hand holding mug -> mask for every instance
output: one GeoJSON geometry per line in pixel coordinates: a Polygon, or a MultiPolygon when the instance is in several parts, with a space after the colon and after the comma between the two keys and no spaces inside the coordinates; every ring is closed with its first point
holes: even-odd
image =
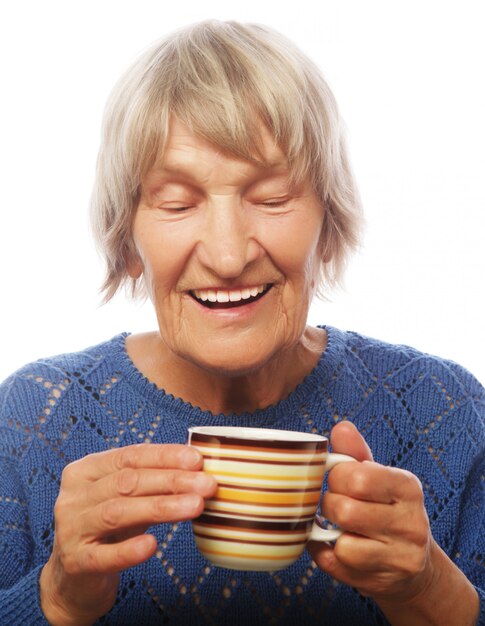
{"type": "Polygon", "coordinates": [[[314,543],[309,543],[309,549],[316,563],[333,577],[357,589],[364,595],[368,595],[379,601],[394,600],[407,601],[424,590],[432,578],[431,553],[438,549],[432,537],[424,504],[422,487],[418,479],[411,473],[401,469],[383,466],[372,461],[372,455],[365,441],[352,424],[345,422],[334,427],[331,438],[333,449],[343,453],[351,454],[363,463],[337,466],[329,475],[328,483],[329,488],[323,499],[322,511],[326,517],[345,531],[334,546],[314,543]]]}
{"type": "Polygon", "coordinates": [[[156,551],[156,538],[144,533],[151,524],[187,520],[199,515],[203,508],[204,498],[211,496],[215,489],[215,481],[201,471],[202,459],[198,452],[183,445],[167,444],[140,444],[89,455],[67,466],[63,472],[59,496],[55,506],[55,534],[53,551],[41,574],[40,583],[42,609],[50,624],[81,626],[92,623],[111,608],[116,598],[120,571],[147,560],[156,551]]]}

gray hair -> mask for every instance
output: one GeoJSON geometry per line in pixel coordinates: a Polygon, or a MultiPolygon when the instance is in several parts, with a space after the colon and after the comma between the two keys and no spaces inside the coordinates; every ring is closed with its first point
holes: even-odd
{"type": "Polygon", "coordinates": [[[91,206],[92,225],[97,245],[106,263],[106,277],[102,289],[108,302],[123,284],[130,283],[134,295],[141,285],[127,275],[127,263],[136,253],[132,236],[133,217],[139,201],[141,179],[163,154],[171,117],[175,116],[194,132],[233,156],[251,161],[262,159],[260,130],[262,122],[287,157],[291,176],[295,181],[308,178],[326,211],[321,235],[322,259],[318,294],[323,297],[329,288],[340,281],[349,252],[358,246],[361,220],[361,206],[358,192],[348,159],[343,126],[333,94],[315,64],[287,39],[267,26],[210,20],[186,27],[161,40],[144,52],[115,86],[106,107],[91,206]]]}

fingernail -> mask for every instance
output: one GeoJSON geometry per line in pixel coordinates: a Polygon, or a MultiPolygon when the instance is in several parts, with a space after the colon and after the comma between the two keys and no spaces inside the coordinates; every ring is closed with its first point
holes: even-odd
{"type": "Polygon", "coordinates": [[[186,494],[182,496],[181,495],[179,503],[180,507],[188,514],[193,514],[194,509],[198,508],[201,500],[200,496],[196,494],[186,494]]]}
{"type": "Polygon", "coordinates": [[[205,492],[211,490],[215,487],[216,483],[215,479],[211,475],[202,473],[198,473],[195,479],[195,488],[205,492]]]}
{"type": "Polygon", "coordinates": [[[199,464],[201,459],[201,455],[199,451],[192,447],[188,446],[184,450],[182,454],[182,462],[184,466],[189,468],[195,466],[199,464]]]}

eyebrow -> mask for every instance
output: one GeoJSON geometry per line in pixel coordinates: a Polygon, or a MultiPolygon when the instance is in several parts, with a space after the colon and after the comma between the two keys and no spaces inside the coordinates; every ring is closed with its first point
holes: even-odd
{"type": "MultiPolygon", "coordinates": [[[[182,174],[192,176],[193,170],[193,165],[182,161],[165,162],[161,161],[159,167],[155,166],[154,170],[158,173],[182,174]]],[[[276,169],[289,170],[289,165],[287,159],[277,159],[264,162],[256,162],[250,164],[265,170],[271,170],[276,169]]]]}

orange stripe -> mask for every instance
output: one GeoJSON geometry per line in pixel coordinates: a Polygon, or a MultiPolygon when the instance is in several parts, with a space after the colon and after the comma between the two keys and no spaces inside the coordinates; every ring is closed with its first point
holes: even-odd
{"type": "Polygon", "coordinates": [[[320,493],[284,494],[262,493],[247,491],[238,491],[234,489],[219,488],[214,499],[218,500],[234,502],[262,503],[271,504],[289,505],[296,504],[314,504],[319,502],[320,497],[320,493]]]}
{"type": "MultiPolygon", "coordinates": [[[[263,521],[273,521],[271,520],[282,521],[295,520],[295,514],[287,514],[283,515],[279,514],[276,515],[256,513],[252,512],[248,513],[247,511],[240,512],[232,510],[230,511],[225,511],[221,509],[212,508],[207,504],[204,510],[206,513],[220,515],[218,516],[226,515],[236,518],[244,518],[248,517],[260,519],[263,521]]],[[[299,521],[310,521],[314,516],[314,514],[304,513],[298,511],[296,516],[299,521]]]]}

